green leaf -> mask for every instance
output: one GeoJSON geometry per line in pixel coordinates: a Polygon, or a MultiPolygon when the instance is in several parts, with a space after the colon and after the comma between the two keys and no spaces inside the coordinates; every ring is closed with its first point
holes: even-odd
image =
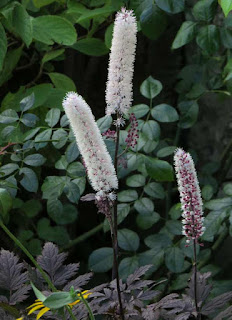
{"type": "Polygon", "coordinates": [[[106,16],[110,15],[114,10],[111,6],[103,6],[102,8],[98,8],[91,10],[89,10],[82,14],[80,18],[77,21],[77,23],[80,23],[86,20],[89,20],[103,15],[106,16]]]}
{"type": "Polygon", "coordinates": [[[34,5],[36,6],[34,7],[40,8],[44,6],[48,5],[56,1],[57,0],[32,0],[34,5]]]}
{"type": "Polygon", "coordinates": [[[46,52],[42,59],[42,62],[41,63],[43,64],[51,60],[55,59],[61,55],[65,52],[65,49],[57,49],[59,50],[54,50],[46,52]]]}
{"type": "Polygon", "coordinates": [[[41,204],[39,200],[33,199],[27,201],[22,205],[21,209],[26,215],[29,218],[33,218],[38,215],[41,210],[42,212],[42,208],[43,209],[41,204]]]}
{"type": "Polygon", "coordinates": [[[165,263],[168,268],[171,272],[178,273],[182,272],[184,265],[184,255],[181,250],[177,247],[172,247],[174,248],[168,248],[165,253],[165,263]]]}
{"type": "Polygon", "coordinates": [[[0,71],[2,70],[3,66],[3,64],[7,50],[7,39],[5,31],[1,23],[0,24],[0,71]]]}
{"type": "Polygon", "coordinates": [[[175,14],[183,11],[185,7],[185,0],[156,0],[156,4],[160,7],[159,8],[169,13],[175,14]]]}
{"type": "Polygon", "coordinates": [[[217,26],[213,25],[207,25],[202,27],[201,27],[197,35],[196,40],[196,41],[198,45],[203,51],[205,53],[209,55],[211,55],[218,51],[220,46],[220,35],[217,26]]]}
{"type": "Polygon", "coordinates": [[[230,12],[232,9],[232,4],[231,0],[220,0],[220,4],[225,15],[227,17],[230,12]]]}
{"type": "Polygon", "coordinates": [[[125,258],[120,262],[119,267],[119,272],[120,278],[122,278],[124,280],[137,269],[138,269],[139,265],[138,257],[136,256],[134,256],[132,257],[125,258]]]}
{"type": "Polygon", "coordinates": [[[187,21],[183,22],[172,44],[172,49],[177,49],[185,45],[193,40],[195,36],[197,23],[192,21],[187,21]]]}
{"type": "Polygon", "coordinates": [[[142,131],[146,136],[149,140],[154,140],[158,141],[160,136],[160,126],[156,121],[152,120],[149,120],[145,122],[142,128],[142,131]]]}
{"type": "Polygon", "coordinates": [[[165,197],[165,192],[163,186],[161,184],[154,182],[147,184],[144,188],[145,193],[149,195],[151,197],[159,199],[164,199],[165,197]]]}
{"type": "Polygon", "coordinates": [[[101,56],[107,54],[109,51],[105,44],[102,40],[95,38],[86,38],[84,39],[79,40],[71,47],[74,49],[81,52],[81,53],[92,56],[101,56]]]}
{"type": "Polygon", "coordinates": [[[0,123],[7,124],[11,123],[15,123],[19,118],[17,113],[15,113],[17,112],[11,109],[9,109],[4,111],[0,114],[0,123]]]}
{"type": "Polygon", "coordinates": [[[63,206],[61,202],[55,198],[49,198],[47,204],[47,208],[48,214],[52,220],[56,222],[59,225],[64,225],[72,223],[76,220],[78,213],[76,207],[71,204],[66,204],[63,206]]]}
{"type": "Polygon", "coordinates": [[[165,30],[167,26],[167,18],[164,12],[160,10],[158,6],[154,4],[153,4],[146,7],[140,16],[140,23],[142,31],[147,37],[153,40],[156,40],[165,30]]]}
{"type": "Polygon", "coordinates": [[[43,295],[42,292],[41,292],[34,286],[32,282],[30,282],[32,288],[36,296],[39,300],[43,302],[46,298],[47,297],[43,295]]]}
{"type": "Polygon", "coordinates": [[[157,157],[162,158],[172,155],[176,149],[176,146],[169,146],[167,147],[166,147],[159,149],[157,153],[157,157]]]}
{"type": "Polygon", "coordinates": [[[20,110],[24,112],[30,109],[31,109],[34,104],[35,100],[35,96],[33,92],[32,94],[24,98],[20,101],[20,110]]]}
{"type": "Polygon", "coordinates": [[[216,211],[217,210],[221,210],[230,206],[232,206],[232,198],[230,197],[224,197],[226,198],[214,199],[204,203],[205,207],[205,208],[216,211]]]}
{"type": "Polygon", "coordinates": [[[61,17],[52,15],[46,15],[44,16],[40,16],[33,19],[32,18],[33,34],[34,39],[41,42],[52,46],[55,42],[64,45],[68,45],[68,46],[72,45],[76,42],[77,36],[76,31],[72,24],[67,20],[61,17]]]}
{"type": "Polygon", "coordinates": [[[40,154],[31,154],[33,155],[29,155],[22,161],[26,164],[30,166],[35,166],[35,167],[43,165],[46,161],[46,158],[40,154]]]}
{"type": "MultiPolygon", "coordinates": [[[[225,219],[226,215],[226,210],[222,211],[221,210],[219,211],[212,211],[206,216],[204,221],[205,231],[202,237],[200,238],[204,241],[206,241],[213,242],[214,240],[215,235],[219,234],[218,233],[223,220],[225,219]]],[[[212,200],[208,202],[211,202],[215,200],[212,200]]],[[[215,210],[217,210],[216,207],[215,210]]]]}
{"type": "Polygon", "coordinates": [[[111,116],[105,116],[101,118],[100,117],[97,121],[97,124],[99,128],[101,133],[105,132],[106,131],[110,128],[111,125],[113,120],[111,116]]]}
{"type": "Polygon", "coordinates": [[[51,139],[52,129],[47,129],[43,131],[36,136],[35,139],[36,144],[35,145],[36,150],[38,150],[46,146],[48,144],[47,140],[48,141],[51,139]]]}
{"type": "Polygon", "coordinates": [[[13,27],[14,29],[19,35],[22,39],[28,48],[32,41],[32,28],[31,19],[27,12],[23,6],[18,4],[14,8],[12,15],[13,27]]]}
{"type": "Polygon", "coordinates": [[[126,183],[127,186],[132,187],[140,187],[145,185],[146,179],[143,175],[137,174],[132,176],[131,176],[127,178],[126,183]]]}
{"type": "Polygon", "coordinates": [[[67,148],[65,154],[66,159],[68,163],[70,163],[74,161],[79,155],[79,150],[78,150],[76,141],[72,141],[74,142],[71,142],[67,148]]]}
{"type": "Polygon", "coordinates": [[[167,162],[165,161],[152,158],[146,157],[146,168],[148,173],[150,177],[158,181],[173,181],[174,178],[173,173],[173,169],[171,165],[167,162]]]}
{"type": "Polygon", "coordinates": [[[229,196],[232,196],[232,183],[228,183],[224,185],[223,188],[224,193],[229,196]]]}
{"type": "Polygon", "coordinates": [[[67,169],[67,173],[69,174],[71,178],[77,178],[75,177],[85,176],[86,172],[84,166],[83,167],[82,163],[78,162],[73,162],[75,163],[70,164],[67,169]]]}
{"type": "Polygon", "coordinates": [[[127,251],[131,251],[132,252],[136,251],[139,247],[140,240],[138,235],[134,231],[127,229],[122,229],[118,231],[118,243],[119,247],[127,251]]]}
{"type": "Polygon", "coordinates": [[[172,287],[170,287],[172,291],[180,290],[186,288],[190,278],[190,274],[188,273],[184,273],[179,275],[178,275],[174,281],[172,281],[171,286],[172,287]]]}
{"type": "Polygon", "coordinates": [[[178,120],[179,118],[177,111],[172,107],[169,105],[165,104],[161,104],[154,107],[151,112],[153,118],[160,122],[174,122],[178,120]]]}
{"type": "Polygon", "coordinates": [[[199,107],[196,101],[183,101],[179,103],[178,107],[180,111],[180,117],[179,126],[184,129],[186,129],[192,127],[196,122],[198,117],[199,107]]]}
{"type": "Polygon", "coordinates": [[[52,82],[56,88],[58,88],[63,89],[67,91],[76,91],[76,87],[72,79],[71,79],[67,76],[63,74],[59,73],[48,73],[49,76],[52,82]]]}
{"type": "Polygon", "coordinates": [[[153,212],[154,208],[154,205],[152,201],[148,198],[143,198],[136,200],[134,206],[137,212],[141,214],[145,214],[151,212],[153,212]]]}
{"type": "Polygon", "coordinates": [[[88,265],[89,263],[89,268],[94,272],[106,272],[110,270],[112,268],[113,264],[113,250],[114,249],[105,247],[93,251],[90,255],[88,265]]]}
{"type": "Polygon", "coordinates": [[[155,223],[159,221],[160,217],[160,215],[156,212],[148,212],[145,214],[138,214],[136,218],[136,222],[139,227],[144,230],[151,228],[155,223]]]}
{"type": "Polygon", "coordinates": [[[70,181],[68,181],[65,185],[64,192],[69,200],[70,201],[73,203],[77,203],[78,199],[79,201],[80,195],[80,194],[78,186],[74,183],[70,181]]]}
{"type": "Polygon", "coordinates": [[[152,267],[152,271],[155,272],[163,263],[164,251],[162,250],[157,253],[156,248],[155,250],[151,249],[150,249],[138,255],[139,261],[139,265],[141,266],[150,264],[154,265],[152,267]]]}
{"type": "Polygon", "coordinates": [[[149,107],[147,105],[143,104],[138,104],[140,105],[136,105],[130,108],[129,111],[130,115],[131,113],[135,113],[134,114],[137,120],[138,119],[139,119],[145,116],[149,111],[149,107]]]}
{"type": "Polygon", "coordinates": [[[68,134],[67,133],[64,129],[60,128],[61,129],[58,129],[54,131],[52,136],[52,140],[56,140],[58,141],[53,141],[52,143],[55,148],[58,149],[62,148],[66,143],[68,138],[68,134]]]}
{"type": "Polygon", "coordinates": [[[5,176],[9,175],[15,171],[19,169],[19,168],[18,164],[13,163],[9,163],[5,165],[0,167],[0,176],[3,176],[1,175],[5,176]]]}
{"type": "Polygon", "coordinates": [[[118,197],[117,197],[119,202],[130,202],[134,201],[138,199],[138,193],[134,190],[124,190],[126,191],[122,191],[118,193],[118,197]]]}
{"type": "Polygon", "coordinates": [[[19,173],[20,175],[23,174],[23,179],[20,180],[20,183],[24,188],[25,189],[30,192],[37,192],[38,188],[38,179],[36,175],[32,169],[28,168],[25,167],[25,168],[20,169],[19,173]]]}
{"type": "Polygon", "coordinates": [[[222,43],[223,44],[225,48],[232,48],[232,30],[230,29],[226,29],[228,28],[221,27],[220,30],[220,36],[222,43]]]}
{"type": "Polygon", "coordinates": [[[181,208],[181,204],[180,203],[176,203],[178,204],[173,205],[170,210],[169,212],[169,216],[170,215],[172,220],[178,220],[181,216],[182,212],[181,208]]]}
{"type": "Polygon", "coordinates": [[[43,218],[39,220],[37,227],[37,231],[40,238],[47,241],[51,241],[56,243],[59,245],[66,245],[69,241],[69,236],[65,227],[61,226],[59,226],[51,227],[50,224],[49,220],[45,218],[43,218]]]}
{"type": "Polygon", "coordinates": [[[33,127],[37,124],[36,123],[39,119],[35,114],[27,113],[26,114],[25,113],[21,119],[20,117],[20,121],[25,125],[28,127],[33,127]]]}
{"type": "Polygon", "coordinates": [[[75,301],[76,297],[72,297],[72,295],[68,292],[53,292],[55,293],[51,293],[43,302],[43,305],[51,309],[58,309],[63,307],[75,301]]]}
{"type": "Polygon", "coordinates": [[[170,246],[171,246],[172,242],[170,238],[163,234],[157,234],[155,235],[151,235],[145,238],[144,242],[148,247],[153,249],[158,252],[163,249],[165,249],[170,246]]]}
{"type": "Polygon", "coordinates": [[[8,223],[8,214],[11,208],[13,203],[12,198],[10,194],[6,189],[0,188],[0,215],[6,223],[7,221],[8,223]]]}
{"type": "Polygon", "coordinates": [[[182,223],[180,221],[174,220],[171,220],[167,221],[165,225],[167,229],[171,234],[176,235],[182,235],[182,223]]]}
{"type": "Polygon", "coordinates": [[[60,118],[61,111],[57,108],[53,108],[49,110],[46,116],[45,121],[48,125],[50,127],[54,127],[58,122],[60,118]]]}
{"type": "Polygon", "coordinates": [[[41,189],[43,192],[43,199],[58,198],[62,193],[65,186],[66,181],[66,177],[52,176],[48,176],[45,180],[41,188],[41,189]]]}
{"type": "MultiPolygon", "coordinates": [[[[130,212],[130,205],[129,205],[125,203],[120,203],[120,205],[119,203],[117,207],[118,219],[118,225],[127,217],[130,212]]],[[[104,227],[103,225],[104,232],[106,232],[110,230],[110,227],[107,219],[105,219],[104,222],[104,227]]]]}
{"type": "MultiPolygon", "coordinates": [[[[19,47],[19,48],[8,51],[4,61],[4,65],[3,66],[2,71],[0,74],[0,86],[11,78],[12,74],[12,72],[15,68],[19,61],[22,53],[23,46],[19,47]]],[[[1,45],[1,41],[0,43],[1,45]]]]}
{"type": "Polygon", "coordinates": [[[213,186],[208,184],[209,185],[205,185],[202,189],[202,196],[204,200],[209,201],[212,197],[214,193],[214,191],[213,186]]]}
{"type": "Polygon", "coordinates": [[[106,30],[105,35],[105,43],[106,47],[110,49],[111,48],[113,33],[114,24],[113,23],[109,25],[106,30]]]}
{"type": "Polygon", "coordinates": [[[193,14],[196,20],[210,22],[214,17],[216,13],[217,5],[217,1],[215,0],[201,0],[197,2],[193,8],[193,14]]]}
{"type": "Polygon", "coordinates": [[[156,80],[151,76],[149,76],[141,85],[140,90],[141,94],[145,97],[149,99],[152,99],[158,95],[162,90],[162,85],[160,81],[156,80]]]}

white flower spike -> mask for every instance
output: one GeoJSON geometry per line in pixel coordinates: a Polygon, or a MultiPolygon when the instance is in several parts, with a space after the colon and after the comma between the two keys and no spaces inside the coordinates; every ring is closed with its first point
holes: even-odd
{"type": "Polygon", "coordinates": [[[190,154],[186,152],[180,148],[178,148],[175,153],[174,158],[175,168],[178,185],[180,196],[182,212],[182,218],[183,230],[182,232],[187,238],[186,242],[189,243],[191,239],[195,239],[198,243],[198,238],[203,235],[205,228],[203,225],[204,220],[202,206],[203,206],[202,201],[200,189],[195,168],[193,160],[190,154]]]}
{"type": "Polygon", "coordinates": [[[93,189],[97,192],[102,191],[109,192],[113,189],[118,189],[118,181],[112,161],[95,120],[90,108],[83,98],[75,92],[69,92],[63,100],[63,107],[68,118],[77,142],[78,147],[82,156],[87,169],[87,173],[93,189]]]}
{"type": "Polygon", "coordinates": [[[132,10],[127,10],[123,7],[120,12],[117,13],[114,26],[112,43],[108,71],[108,78],[106,90],[106,101],[107,105],[106,110],[107,115],[115,114],[118,111],[122,115],[127,113],[132,103],[132,82],[135,58],[137,26],[136,19],[132,10]]]}

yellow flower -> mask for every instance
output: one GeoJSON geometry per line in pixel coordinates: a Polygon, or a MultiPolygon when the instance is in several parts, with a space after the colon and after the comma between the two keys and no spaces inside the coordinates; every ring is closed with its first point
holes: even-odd
{"type": "MultiPolygon", "coordinates": [[[[38,299],[34,301],[36,302],[34,303],[27,308],[28,310],[29,308],[28,315],[29,315],[33,313],[38,310],[40,310],[36,317],[36,320],[39,320],[44,314],[50,310],[50,308],[44,306],[43,302],[38,299]]],[[[84,299],[85,299],[89,298],[87,297],[92,293],[87,290],[86,290],[82,292],[82,295],[84,299]]],[[[82,300],[78,299],[72,303],[68,304],[71,308],[82,300]]],[[[23,317],[19,318],[15,320],[23,320],[23,317]]],[[[80,297],[80,294],[77,295],[80,297]]]]}

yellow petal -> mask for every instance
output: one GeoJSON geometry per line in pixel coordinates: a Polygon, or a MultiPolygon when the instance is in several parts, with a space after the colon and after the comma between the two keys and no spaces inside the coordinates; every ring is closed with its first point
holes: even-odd
{"type": "Polygon", "coordinates": [[[23,317],[19,318],[15,319],[17,320],[23,320],[23,317]]]}
{"type": "Polygon", "coordinates": [[[26,308],[28,309],[33,308],[35,306],[39,305],[43,306],[43,303],[41,302],[36,302],[33,304],[26,308]]]}
{"type": "Polygon", "coordinates": [[[36,320],[39,320],[46,312],[50,310],[50,308],[46,307],[42,309],[41,309],[39,313],[37,315],[36,320]]]}
{"type": "Polygon", "coordinates": [[[43,303],[42,305],[40,305],[42,304],[38,305],[32,308],[28,313],[28,315],[32,314],[33,312],[44,307],[43,303]]]}

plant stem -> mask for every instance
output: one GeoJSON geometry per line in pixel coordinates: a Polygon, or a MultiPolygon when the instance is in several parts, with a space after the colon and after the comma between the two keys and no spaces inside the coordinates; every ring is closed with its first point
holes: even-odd
{"type": "MultiPolygon", "coordinates": [[[[118,267],[118,240],[117,236],[118,232],[117,211],[117,206],[118,202],[116,197],[116,200],[114,201],[113,212],[113,223],[111,223],[111,230],[113,251],[114,259],[114,263],[112,273],[112,279],[116,278],[117,291],[120,310],[121,319],[124,320],[124,315],[121,297],[120,285],[118,267]]],[[[116,127],[116,143],[115,148],[114,165],[117,176],[118,170],[118,157],[119,145],[120,131],[120,127],[118,124],[116,127]]],[[[117,119],[121,118],[120,117],[119,113],[117,113],[117,119]]]]}
{"type": "MultiPolygon", "coordinates": [[[[34,265],[39,271],[44,279],[48,285],[49,288],[54,292],[58,291],[57,290],[55,286],[54,286],[52,282],[44,271],[34,258],[30,253],[24,246],[10,231],[0,219],[0,226],[4,231],[14,242],[26,255],[31,261],[34,265]]],[[[66,308],[68,312],[73,320],[76,320],[76,318],[73,314],[69,307],[67,306],[66,308]]]]}
{"type": "Polygon", "coordinates": [[[95,320],[95,318],[91,309],[88,303],[84,297],[83,296],[81,292],[79,294],[81,298],[80,300],[85,304],[87,310],[88,310],[90,318],[90,320],[95,320]]]}
{"type": "Polygon", "coordinates": [[[100,223],[100,224],[75,239],[70,241],[67,245],[66,245],[60,250],[62,251],[66,249],[68,249],[75,245],[79,244],[79,243],[84,241],[102,229],[104,224],[102,223],[100,223]]]}
{"type": "Polygon", "coordinates": [[[194,275],[194,294],[195,304],[197,315],[197,320],[201,320],[201,316],[198,305],[197,288],[197,262],[196,245],[196,238],[194,239],[193,240],[194,256],[194,260],[193,264],[194,270],[193,269],[194,275]]]}

